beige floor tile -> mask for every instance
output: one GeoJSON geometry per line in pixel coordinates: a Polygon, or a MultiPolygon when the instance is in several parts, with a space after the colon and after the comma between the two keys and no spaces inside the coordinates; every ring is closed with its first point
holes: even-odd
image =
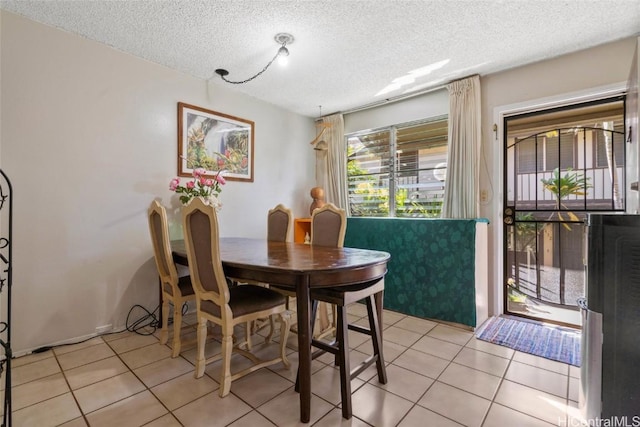
{"type": "MultiPolygon", "coordinates": [[[[347,313],[356,316],[360,317],[360,318],[368,316],[367,309],[365,304],[357,303],[353,304],[351,304],[347,306],[347,313]]],[[[383,319],[384,317],[384,312],[383,314],[383,319]]]]}
{"type": "Polygon", "coordinates": [[[193,373],[190,372],[156,386],[151,389],[154,395],[171,411],[214,391],[218,389],[218,384],[210,378],[205,375],[200,378],[194,378],[193,373]]]}
{"type": "MultiPolygon", "coordinates": [[[[557,422],[557,425],[575,426],[589,426],[591,421],[591,425],[595,425],[595,421],[593,420],[588,421],[583,418],[583,415],[579,408],[578,402],[572,401],[568,401],[567,410],[566,409],[567,415],[566,422],[562,423],[561,420],[557,422]]],[[[600,423],[603,425],[603,422],[600,423]]]]}
{"type": "Polygon", "coordinates": [[[411,348],[446,360],[452,360],[460,352],[463,347],[461,345],[455,344],[428,336],[424,336],[411,346],[411,348]]]}
{"type": "Polygon", "coordinates": [[[505,375],[505,379],[530,387],[565,398],[568,396],[568,376],[533,366],[514,361],[512,361],[505,375]]]}
{"type": "MultiPolygon", "coordinates": [[[[394,325],[398,322],[406,318],[408,316],[407,315],[389,310],[384,309],[383,312],[382,317],[383,321],[383,325],[387,326],[388,325],[394,325]]],[[[365,315],[368,317],[368,314],[365,315]]]]}
{"type": "Polygon", "coordinates": [[[475,395],[440,382],[436,382],[418,403],[419,405],[439,414],[469,427],[479,427],[487,412],[491,402],[488,400],[475,395]]]}
{"type": "Polygon", "coordinates": [[[267,369],[260,369],[248,375],[232,382],[231,392],[253,407],[255,408],[263,404],[294,385],[294,383],[267,369]]]}
{"type": "MultiPolygon", "coordinates": [[[[311,376],[312,391],[314,394],[335,405],[339,404],[341,401],[340,374],[339,369],[329,366],[325,367],[311,376]]],[[[351,393],[353,394],[358,388],[364,384],[364,381],[358,378],[354,378],[351,382],[351,393]]]]}
{"type": "Polygon", "coordinates": [[[258,411],[254,410],[231,424],[227,427],[274,427],[275,425],[259,413],[258,411]]]}
{"type": "Polygon", "coordinates": [[[365,384],[352,395],[352,401],[353,415],[374,426],[395,426],[409,411],[413,405],[412,402],[370,384],[365,384]]]}
{"type": "Polygon", "coordinates": [[[76,344],[64,345],[60,346],[53,349],[54,352],[57,356],[85,348],[89,347],[94,345],[103,344],[104,342],[101,337],[95,337],[93,338],[76,344]]]}
{"type": "Polygon", "coordinates": [[[399,427],[416,427],[420,426],[439,427],[459,427],[462,425],[420,406],[414,406],[411,410],[398,426],[399,427]]]}
{"type": "Polygon", "coordinates": [[[58,361],[63,370],[67,370],[93,362],[115,356],[115,354],[107,344],[103,343],[95,345],[57,356],[58,361]]]}
{"type": "Polygon", "coordinates": [[[221,399],[216,391],[203,396],[196,400],[172,412],[185,427],[219,427],[226,426],[230,423],[240,418],[251,411],[251,407],[232,394],[230,394],[221,399]]]}
{"type": "Polygon", "coordinates": [[[474,336],[472,332],[464,330],[460,328],[439,324],[429,331],[427,335],[433,338],[437,338],[446,341],[463,346],[467,344],[470,339],[474,336]]]}
{"type": "Polygon", "coordinates": [[[16,386],[61,372],[60,367],[55,358],[46,358],[38,361],[13,368],[11,368],[11,382],[12,386],[16,386]]]}
{"type": "Polygon", "coordinates": [[[180,422],[171,414],[169,413],[165,415],[152,421],[143,427],[181,427],[180,422]]]}
{"type": "MultiPolygon", "coordinates": [[[[389,341],[383,340],[383,356],[386,363],[390,363],[394,360],[405,351],[406,351],[407,347],[389,341]]],[[[356,348],[355,350],[365,354],[373,354],[373,344],[371,341],[367,341],[356,348]]]]}
{"type": "MultiPolygon", "coordinates": [[[[34,353],[13,359],[12,358],[11,365],[12,369],[19,367],[39,361],[49,358],[53,358],[54,356],[53,350],[49,350],[39,353],[34,353]]],[[[2,387],[4,387],[4,380],[2,383],[2,387]]]]}
{"type": "Polygon", "coordinates": [[[154,420],[167,413],[167,409],[147,390],[119,401],[87,415],[87,419],[91,427],[134,426],[141,426],[149,422],[154,420]]]}
{"type": "MultiPolygon", "coordinates": [[[[351,420],[342,419],[340,404],[339,371],[334,365],[334,355],[326,354],[312,362],[312,392],[311,423],[304,425],[327,426],[426,426],[431,427],[476,426],[486,417],[483,427],[508,426],[578,425],[580,414],[577,407],[580,368],[552,361],[479,340],[469,330],[385,310],[384,352],[388,379],[386,386],[378,383],[375,363],[352,381],[352,402],[357,410],[351,420]],[[491,398],[495,393],[495,404],[480,396],[491,398]]],[[[157,329],[153,335],[143,336],[128,331],[96,337],[88,341],[18,358],[12,361],[14,425],[83,427],[88,425],[78,406],[89,412],[90,425],[104,425],[161,427],[168,426],[299,426],[299,395],[292,390],[298,367],[297,334],[290,334],[287,344],[291,369],[286,369],[279,363],[233,382],[230,395],[222,399],[217,394],[221,362],[207,365],[203,379],[193,379],[195,348],[184,347],[180,358],[171,359],[169,346],[159,346],[157,329]],[[67,384],[74,390],[78,403],[68,391],[67,384]],[[134,366],[132,373],[122,359],[134,366]],[[126,422],[116,418],[126,413],[126,422]],[[167,407],[178,408],[169,413],[167,407]]],[[[370,337],[350,331],[350,363],[352,369],[373,351],[370,337]]],[[[262,358],[278,356],[278,345],[260,346],[268,331],[264,329],[253,336],[254,352],[262,358]]],[[[367,326],[366,306],[354,303],[349,309],[349,321],[367,326]]],[[[252,364],[245,357],[233,355],[232,372],[237,372],[252,364]]],[[[219,352],[220,343],[210,336],[206,349],[207,358],[219,352]]],[[[244,337],[244,326],[238,326],[236,337],[244,337]]],[[[280,338],[276,331],[274,342],[280,338]]]]}
{"type": "Polygon", "coordinates": [[[502,377],[506,371],[510,360],[487,353],[473,349],[474,348],[464,347],[453,361],[456,363],[463,365],[494,375],[502,377]]]}
{"type": "Polygon", "coordinates": [[[135,369],[158,361],[167,358],[171,358],[171,349],[167,346],[163,346],[157,343],[148,346],[139,348],[125,353],[120,353],[120,357],[127,366],[131,369],[135,369]]]}
{"type": "Polygon", "coordinates": [[[110,342],[121,339],[127,337],[136,335],[140,335],[135,332],[124,330],[125,331],[116,332],[104,335],[101,336],[104,341],[106,342],[110,342]]]}
{"type": "MultiPolygon", "coordinates": [[[[291,365],[290,368],[287,368],[281,363],[269,366],[268,369],[287,379],[292,382],[295,382],[297,373],[298,363],[298,352],[293,352],[287,355],[289,361],[291,365]]],[[[326,364],[319,361],[320,360],[314,359],[311,364],[311,373],[312,375],[319,370],[327,366],[326,364]]]]}
{"type": "MultiPolygon", "coordinates": [[[[367,368],[356,377],[364,381],[367,381],[378,384],[377,373],[377,368],[375,362],[367,368]]],[[[350,370],[352,370],[362,363],[371,355],[365,354],[355,350],[352,350],[349,354],[350,361],[349,362],[350,366],[350,370]]],[[[338,367],[333,364],[329,365],[330,366],[338,367]]],[[[385,366],[389,365],[387,363],[385,366]]]]}
{"type": "Polygon", "coordinates": [[[418,333],[422,335],[427,333],[436,326],[437,326],[437,322],[419,318],[407,316],[394,324],[394,326],[414,332],[418,333]]]}
{"type": "Polygon", "coordinates": [[[528,387],[504,379],[495,398],[495,402],[544,421],[557,425],[560,419],[565,419],[567,409],[566,404],[566,399],[528,387]]]}
{"type": "MultiPolygon", "coordinates": [[[[209,358],[221,352],[221,346],[220,342],[210,337],[205,343],[205,358],[209,358]]],[[[195,365],[197,350],[196,348],[184,349],[186,350],[181,352],[181,357],[185,358],[188,361],[195,365]]]]}
{"type": "Polygon", "coordinates": [[[65,376],[72,390],[75,390],[100,381],[110,378],[128,371],[126,365],[116,356],[90,363],[71,369],[65,371],[65,376]]]}
{"type": "Polygon", "coordinates": [[[64,394],[22,409],[15,411],[12,416],[13,425],[18,426],[49,427],[57,426],[80,417],[81,413],[71,393],[64,394]]]}
{"type": "Polygon", "coordinates": [[[434,380],[398,366],[390,365],[386,367],[387,375],[387,384],[372,383],[372,384],[385,390],[400,396],[412,402],[417,402],[431,385],[433,384],[434,380]]]}
{"type": "Polygon", "coordinates": [[[436,379],[444,370],[450,362],[446,360],[414,350],[409,349],[396,359],[393,364],[418,373],[433,379],[436,379]]]}
{"type": "Polygon", "coordinates": [[[569,365],[569,375],[574,378],[581,378],[581,368],[577,366],[569,365]]]}
{"type": "Polygon", "coordinates": [[[483,422],[483,427],[503,427],[507,426],[530,427],[548,427],[552,425],[558,426],[563,424],[550,424],[541,420],[498,404],[494,403],[491,407],[484,423],[483,422]]]}
{"type": "Polygon", "coordinates": [[[569,375],[568,374],[569,365],[567,364],[522,352],[516,351],[514,355],[512,360],[547,370],[565,375],[569,375]]]}
{"type": "MultiPolygon", "coordinates": [[[[284,427],[304,425],[300,423],[300,416],[299,395],[291,388],[258,408],[258,411],[264,416],[279,427],[284,427]]],[[[310,420],[308,425],[312,425],[335,407],[312,393],[311,401],[310,420]]]]}
{"type": "Polygon", "coordinates": [[[53,375],[35,380],[12,388],[11,398],[12,402],[12,409],[15,411],[34,404],[69,392],[69,388],[62,373],[58,373],[53,375]]]}
{"type": "Polygon", "coordinates": [[[455,363],[451,363],[445,370],[438,379],[439,381],[477,395],[486,399],[492,400],[497,390],[502,378],[455,363]]]}
{"type": "Polygon", "coordinates": [[[130,372],[127,372],[116,376],[74,391],[77,400],[84,414],[86,414],[138,393],[145,389],[144,385],[130,372]]]}
{"type": "Polygon", "coordinates": [[[144,335],[134,334],[132,335],[127,335],[119,339],[112,340],[108,342],[112,349],[118,354],[128,352],[139,348],[148,346],[152,344],[156,344],[159,345],[159,342],[157,338],[151,335],[144,335]]]}
{"type": "Polygon", "coordinates": [[[369,427],[369,424],[366,423],[353,415],[351,419],[347,420],[342,417],[342,413],[341,409],[335,408],[327,414],[315,424],[314,423],[313,427],[369,427]]]}
{"type": "Polygon", "coordinates": [[[383,332],[383,340],[392,342],[406,347],[410,347],[419,340],[422,336],[422,334],[414,332],[394,326],[388,326],[383,332]]]}
{"type": "Polygon", "coordinates": [[[512,358],[515,352],[513,349],[503,346],[487,342],[487,341],[480,340],[473,336],[466,345],[466,347],[470,348],[508,359],[512,358]]]}
{"type": "MultiPolygon", "coordinates": [[[[234,353],[231,359],[231,373],[235,374],[249,367],[253,364],[249,359],[244,357],[240,354],[234,353]]],[[[206,365],[205,370],[205,374],[217,382],[220,382],[222,373],[222,360],[217,361],[206,365]]],[[[285,366],[281,363],[270,366],[276,368],[285,366]]]]}
{"type": "Polygon", "coordinates": [[[569,377],[569,384],[568,399],[577,402],[579,399],[580,379],[571,377],[569,377]]]}
{"type": "Polygon", "coordinates": [[[87,427],[88,425],[84,418],[80,417],[62,424],[58,427],[87,427]]]}
{"type": "Polygon", "coordinates": [[[133,371],[146,386],[150,388],[189,372],[194,373],[195,367],[191,363],[180,357],[175,358],[166,358],[133,370],[133,371]]]}

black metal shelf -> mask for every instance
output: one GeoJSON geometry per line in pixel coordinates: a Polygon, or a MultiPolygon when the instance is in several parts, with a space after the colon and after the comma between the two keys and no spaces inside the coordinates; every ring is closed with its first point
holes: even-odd
{"type": "Polygon", "coordinates": [[[0,297],[5,297],[6,314],[0,311],[0,345],[4,351],[4,355],[0,355],[0,374],[4,374],[5,381],[4,406],[2,423],[2,427],[7,427],[11,426],[12,413],[11,398],[11,363],[12,359],[10,322],[11,318],[11,296],[12,274],[12,232],[13,192],[11,183],[7,175],[0,168],[0,218],[2,222],[0,229],[0,263],[2,267],[0,270],[0,297]]]}

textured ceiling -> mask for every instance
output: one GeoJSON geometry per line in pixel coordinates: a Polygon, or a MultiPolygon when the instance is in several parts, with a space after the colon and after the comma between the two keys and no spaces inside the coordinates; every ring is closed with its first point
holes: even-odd
{"type": "Polygon", "coordinates": [[[276,33],[287,32],[293,34],[288,67],[273,66],[253,82],[231,88],[297,113],[317,117],[321,105],[323,114],[346,110],[436,86],[473,74],[483,75],[640,34],[640,0],[520,0],[326,1],[202,1],[198,0],[78,1],[1,1],[0,8],[108,45],[141,58],[223,85],[214,70],[221,67],[230,71],[228,79],[243,80],[261,70],[275,54],[279,46],[273,39],[276,33]],[[400,78],[394,90],[379,94],[400,78]]]}

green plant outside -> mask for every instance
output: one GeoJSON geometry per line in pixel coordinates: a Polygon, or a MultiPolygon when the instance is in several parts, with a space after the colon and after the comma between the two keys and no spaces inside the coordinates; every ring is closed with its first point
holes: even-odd
{"type": "MultiPolygon", "coordinates": [[[[389,216],[389,188],[378,188],[376,177],[367,177],[365,181],[359,183],[353,191],[354,194],[362,197],[363,203],[355,205],[351,205],[352,216],[375,217],[382,217],[389,216]]],[[[401,217],[417,217],[436,218],[440,217],[442,201],[439,200],[430,202],[419,203],[409,198],[407,189],[397,189],[395,196],[396,216],[401,217]]],[[[349,178],[355,176],[366,176],[367,171],[359,166],[358,162],[350,157],[354,154],[352,147],[348,147],[347,175],[349,178]]]]}

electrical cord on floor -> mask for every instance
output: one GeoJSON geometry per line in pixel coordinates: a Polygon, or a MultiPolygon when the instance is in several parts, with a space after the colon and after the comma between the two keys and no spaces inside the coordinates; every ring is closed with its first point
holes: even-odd
{"type": "MultiPolygon", "coordinates": [[[[157,316],[156,313],[160,311],[160,304],[151,312],[141,305],[135,304],[130,310],[127,316],[126,325],[127,331],[134,332],[141,335],[151,335],[155,333],[157,329],[161,328],[161,325],[157,316]],[[130,324],[130,318],[136,308],[143,311],[144,313],[139,319],[130,324]]],[[[185,301],[181,307],[182,315],[186,314],[188,310],[188,305],[185,301]]],[[[173,317],[168,317],[168,325],[173,324],[173,317]]]]}
{"type": "Polygon", "coordinates": [[[126,330],[132,332],[142,335],[152,335],[155,331],[161,327],[156,313],[160,311],[160,304],[151,312],[141,305],[135,304],[130,310],[127,316],[126,323],[126,330]],[[130,319],[136,308],[144,312],[144,314],[132,323],[130,323],[130,319]]]}

